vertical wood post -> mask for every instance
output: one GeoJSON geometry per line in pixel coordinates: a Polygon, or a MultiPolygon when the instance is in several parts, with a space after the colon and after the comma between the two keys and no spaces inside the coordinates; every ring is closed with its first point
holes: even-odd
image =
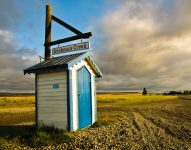
{"type": "Polygon", "coordinates": [[[49,45],[48,47],[46,43],[51,42],[51,23],[52,11],[52,7],[50,5],[46,5],[46,15],[45,30],[45,58],[44,56],[45,60],[45,61],[49,59],[50,59],[50,50],[51,52],[50,47],[49,45]]]}
{"type": "Polygon", "coordinates": [[[35,120],[36,124],[36,128],[37,130],[39,126],[38,119],[38,91],[37,86],[38,82],[37,84],[38,80],[37,82],[38,78],[37,80],[38,76],[38,75],[39,74],[35,73],[35,120]]]}

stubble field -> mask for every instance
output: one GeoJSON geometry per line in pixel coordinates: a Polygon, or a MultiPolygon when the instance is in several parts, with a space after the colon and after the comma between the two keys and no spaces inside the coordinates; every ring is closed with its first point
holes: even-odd
{"type": "Polygon", "coordinates": [[[191,149],[191,96],[174,96],[152,95],[143,96],[139,94],[97,94],[98,106],[98,121],[93,126],[76,132],[70,133],[50,128],[46,128],[35,131],[34,126],[34,97],[22,99],[17,97],[17,100],[6,98],[6,100],[0,99],[0,113],[1,117],[0,122],[0,149],[11,149],[15,148],[18,149],[25,148],[30,149],[34,148],[45,149],[91,149],[191,149]]]}

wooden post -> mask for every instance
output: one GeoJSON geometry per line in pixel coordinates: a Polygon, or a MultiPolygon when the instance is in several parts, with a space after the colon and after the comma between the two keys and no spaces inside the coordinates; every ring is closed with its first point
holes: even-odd
{"type": "Polygon", "coordinates": [[[50,59],[50,50],[51,52],[50,46],[46,44],[47,43],[51,42],[51,22],[52,18],[51,20],[52,16],[52,7],[50,5],[46,5],[46,18],[45,31],[45,58],[44,56],[45,60],[45,61],[49,59],[50,59]]]}

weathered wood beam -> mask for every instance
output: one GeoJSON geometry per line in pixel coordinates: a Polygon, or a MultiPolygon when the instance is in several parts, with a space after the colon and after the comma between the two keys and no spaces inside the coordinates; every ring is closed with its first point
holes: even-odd
{"type": "Polygon", "coordinates": [[[56,17],[52,15],[52,20],[58,23],[66,28],[76,34],[84,34],[78,30],[65,22],[56,17]]]}
{"type": "MultiPolygon", "coordinates": [[[[46,20],[45,24],[46,22],[45,31],[45,43],[47,43],[51,42],[51,23],[52,11],[52,7],[50,5],[46,5],[46,20]]],[[[49,59],[50,59],[50,52],[51,50],[50,45],[45,44],[45,57],[44,55],[45,61],[49,59]]]]}
{"type": "Polygon", "coordinates": [[[50,42],[45,43],[44,45],[46,46],[50,46],[62,43],[73,41],[73,40],[84,39],[88,38],[92,36],[92,33],[90,32],[86,32],[88,33],[85,33],[77,35],[62,39],[50,42]]]}

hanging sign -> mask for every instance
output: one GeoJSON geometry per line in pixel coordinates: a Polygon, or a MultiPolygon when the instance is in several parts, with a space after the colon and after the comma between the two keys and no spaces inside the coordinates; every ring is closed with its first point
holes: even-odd
{"type": "Polygon", "coordinates": [[[52,50],[52,55],[64,53],[75,51],[89,49],[89,42],[83,42],[81,43],[74,44],[66,46],[65,46],[54,48],[52,50]]]}

